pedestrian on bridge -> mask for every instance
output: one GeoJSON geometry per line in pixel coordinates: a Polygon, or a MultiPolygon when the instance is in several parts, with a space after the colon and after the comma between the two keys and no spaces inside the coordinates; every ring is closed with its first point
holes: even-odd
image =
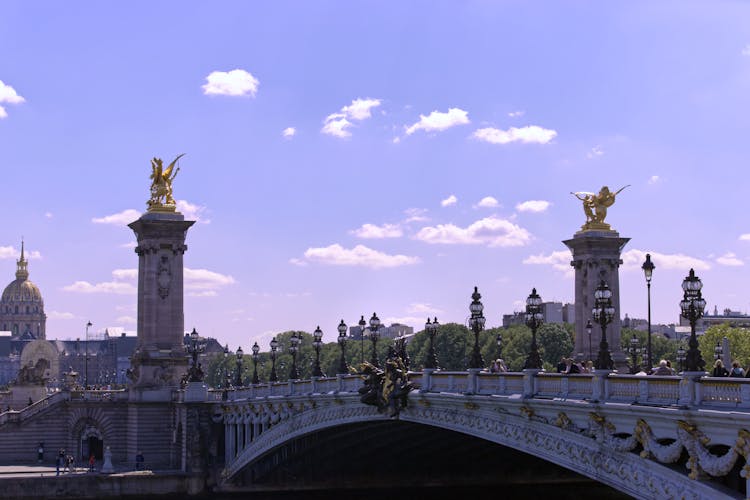
{"type": "Polygon", "coordinates": [[[714,365],[714,368],[712,374],[713,377],[728,377],[730,372],[725,368],[721,359],[717,359],[714,365]]]}
{"type": "Polygon", "coordinates": [[[732,364],[732,369],[730,372],[730,376],[733,377],[745,377],[745,373],[744,369],[740,366],[739,362],[735,361],[732,364]]]}

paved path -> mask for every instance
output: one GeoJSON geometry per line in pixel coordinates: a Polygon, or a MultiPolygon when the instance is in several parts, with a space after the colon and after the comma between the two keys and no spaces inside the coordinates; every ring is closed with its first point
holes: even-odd
{"type": "MultiPolygon", "coordinates": [[[[36,476],[41,477],[56,476],[56,469],[54,466],[36,465],[5,465],[0,467],[0,479],[12,477],[23,477],[36,476]]],[[[84,468],[76,468],[72,474],[85,474],[88,470],[84,468]]],[[[61,469],[60,475],[69,475],[72,473],[66,472],[63,473],[61,469]]]]}

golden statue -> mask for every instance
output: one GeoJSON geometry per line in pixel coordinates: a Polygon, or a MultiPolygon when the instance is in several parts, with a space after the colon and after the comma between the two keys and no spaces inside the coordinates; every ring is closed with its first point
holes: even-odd
{"type": "Polygon", "coordinates": [[[152,181],[150,189],[151,197],[147,203],[149,212],[172,212],[176,211],[176,206],[175,201],[172,195],[172,182],[179,171],[179,167],[175,168],[177,161],[185,154],[180,154],[164,169],[161,158],[155,158],[151,159],[152,173],[150,177],[152,181]]]}
{"type": "Polygon", "coordinates": [[[570,192],[577,198],[583,202],[583,209],[586,216],[586,223],[580,228],[584,231],[589,230],[603,230],[607,231],[611,230],[611,226],[604,221],[607,215],[607,209],[615,203],[616,195],[629,186],[627,185],[615,192],[611,192],[607,186],[603,186],[598,194],[587,192],[570,192]]]}

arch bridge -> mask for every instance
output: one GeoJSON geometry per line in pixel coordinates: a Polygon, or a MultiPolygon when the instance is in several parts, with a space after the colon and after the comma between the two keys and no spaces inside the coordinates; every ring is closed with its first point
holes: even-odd
{"type": "Polygon", "coordinates": [[[358,392],[363,379],[352,375],[253,386],[225,392],[209,391],[209,398],[214,400],[213,421],[223,424],[225,465],[220,486],[226,490],[251,487],[279,467],[291,468],[291,462],[303,460],[310,448],[340,448],[349,439],[363,447],[392,446],[422,428],[464,437],[447,439],[449,443],[482,441],[513,449],[595,480],[638,498],[746,498],[750,465],[746,465],[750,447],[750,380],[740,379],[700,377],[695,374],[668,377],[620,375],[608,372],[574,375],[550,374],[529,369],[522,373],[450,372],[427,370],[409,373],[417,389],[409,394],[407,407],[394,416],[362,403],[358,392]]]}

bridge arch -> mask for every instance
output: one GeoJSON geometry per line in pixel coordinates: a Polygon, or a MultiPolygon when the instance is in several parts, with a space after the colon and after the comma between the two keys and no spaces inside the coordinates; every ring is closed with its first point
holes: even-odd
{"type": "MultiPolygon", "coordinates": [[[[469,403],[463,398],[447,398],[431,394],[410,398],[410,405],[397,417],[402,421],[449,430],[469,435],[532,455],[637,497],[712,498],[717,490],[704,483],[692,480],[686,475],[652,461],[641,458],[636,454],[615,450],[605,442],[568,427],[569,422],[556,423],[538,418],[519,400],[513,406],[469,403]]],[[[374,408],[361,404],[356,396],[315,397],[315,401],[301,398],[293,403],[236,406],[224,417],[230,427],[242,427],[251,422],[262,422],[263,432],[254,435],[252,440],[243,447],[238,439],[237,430],[233,435],[238,448],[229,451],[224,477],[227,482],[232,482],[244,468],[288,442],[323,430],[350,424],[390,420],[374,408]]]]}

